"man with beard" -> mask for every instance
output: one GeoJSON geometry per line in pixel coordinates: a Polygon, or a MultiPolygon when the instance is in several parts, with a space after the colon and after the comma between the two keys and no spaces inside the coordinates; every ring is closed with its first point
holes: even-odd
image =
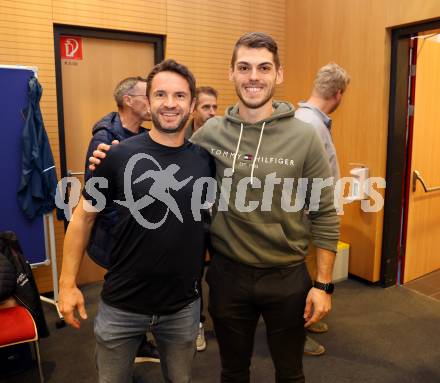
{"type": "Polygon", "coordinates": [[[86,187],[66,233],[60,286],[59,305],[66,322],[76,328],[80,328],[80,320],[74,315],[77,309],[82,320],[87,318],[82,294],[75,284],[78,270],[97,213],[94,207],[102,203],[102,197],[116,208],[115,243],[111,251],[112,262],[106,275],[94,328],[97,345],[96,354],[99,382],[126,383],[132,380],[132,363],[146,331],[151,331],[155,337],[160,355],[162,371],[166,382],[185,383],[191,382],[191,366],[195,351],[195,340],[198,332],[200,312],[198,280],[201,272],[201,258],[204,254],[204,223],[194,218],[191,209],[191,197],[194,185],[198,179],[211,176],[214,171],[210,156],[202,149],[184,140],[184,128],[195,102],[195,79],[186,67],[172,60],[167,60],[154,67],[147,78],[147,92],[153,124],[151,131],[125,140],[115,147],[95,173],[97,188],[86,187]],[[160,193],[154,182],[167,182],[169,172],[175,182],[160,193]],[[178,211],[161,202],[170,198],[176,202],[178,211]]]}
{"type": "MultiPolygon", "coordinates": [[[[92,131],[93,135],[87,150],[84,182],[88,181],[92,175],[88,167],[88,159],[100,143],[111,144],[114,140],[121,141],[146,131],[141,125],[145,121],[150,120],[149,107],[146,92],[147,85],[146,79],[139,77],[129,77],[120,81],[116,86],[113,95],[118,111],[109,113],[98,121],[94,126],[92,131]]],[[[109,258],[114,242],[113,232],[116,221],[116,209],[110,205],[98,214],[95,220],[87,248],[87,254],[91,259],[103,268],[108,269],[111,262],[109,258]]],[[[159,354],[154,344],[146,336],[139,348],[135,362],[159,362],[159,354]]]]}
{"type": "Polygon", "coordinates": [[[193,114],[193,118],[189,122],[187,127],[185,136],[189,139],[193,134],[211,118],[216,116],[218,106],[217,102],[218,96],[218,92],[213,88],[209,86],[205,86],[196,88],[196,101],[195,108],[193,114]]]}
{"type": "Polygon", "coordinates": [[[273,101],[275,86],[283,81],[283,71],[279,60],[277,44],[271,37],[262,32],[244,34],[236,43],[231,60],[230,79],[234,84],[239,100],[236,105],[227,109],[225,116],[212,118],[192,136],[191,141],[207,149],[215,158],[217,183],[223,182],[220,198],[214,209],[211,236],[214,255],[206,277],[210,288],[209,311],[213,320],[222,362],[221,383],[245,383],[250,381],[249,371],[256,327],[261,315],[266,323],[267,340],[276,371],[276,383],[304,382],[302,360],[305,338],[305,329],[325,316],[331,308],[332,272],[339,234],[339,224],[333,201],[334,187],[321,187],[320,198],[311,198],[312,180],[330,178],[331,173],[323,146],[317,134],[309,125],[294,118],[294,109],[289,103],[273,101]],[[304,206],[309,206],[309,216],[311,223],[311,239],[317,249],[318,273],[313,287],[304,262],[310,237],[304,219],[304,206]],[[296,199],[305,194],[302,207],[296,208],[296,199]],[[306,180],[306,192],[301,193],[300,180],[306,180]]]}

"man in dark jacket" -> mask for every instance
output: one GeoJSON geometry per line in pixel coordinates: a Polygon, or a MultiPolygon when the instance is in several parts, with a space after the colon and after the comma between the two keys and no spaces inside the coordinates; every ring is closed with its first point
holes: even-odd
{"type": "Polygon", "coordinates": [[[148,103],[146,95],[146,79],[139,77],[130,77],[124,79],[118,83],[113,94],[119,112],[112,112],[108,114],[96,123],[92,130],[93,136],[89,145],[85,166],[86,180],[90,179],[91,173],[88,167],[88,158],[93,155],[93,152],[101,142],[108,142],[109,144],[114,140],[121,141],[144,131],[141,125],[144,121],[150,120],[148,109],[148,103]]]}
{"type": "MultiPolygon", "coordinates": [[[[85,164],[85,181],[86,183],[93,174],[88,167],[88,160],[101,142],[110,144],[115,140],[122,141],[145,131],[141,125],[143,122],[150,119],[148,111],[148,102],[146,96],[146,80],[140,77],[129,77],[119,82],[114,91],[114,98],[117,104],[118,112],[111,112],[98,121],[93,128],[93,135],[88,148],[85,164]]],[[[87,250],[91,259],[101,266],[107,269],[111,263],[109,256],[113,244],[112,240],[111,231],[114,226],[115,212],[111,207],[106,207],[103,211],[99,213],[96,219],[88,246],[87,250]]]]}
{"type": "MultiPolygon", "coordinates": [[[[96,123],[93,128],[93,136],[90,142],[87,153],[85,167],[85,183],[92,176],[92,172],[88,168],[88,158],[93,155],[93,152],[102,141],[109,145],[115,140],[121,141],[146,131],[141,125],[145,120],[151,120],[148,111],[148,103],[146,95],[146,80],[140,77],[130,77],[124,79],[118,83],[114,91],[114,98],[117,105],[118,111],[109,113],[96,123]]],[[[110,206],[99,213],[94,224],[88,245],[87,251],[91,259],[104,268],[108,269],[111,263],[109,257],[114,242],[112,232],[115,225],[116,211],[110,206]]],[[[153,343],[146,341],[141,344],[136,361],[137,362],[150,361],[159,362],[159,354],[153,343]]]]}

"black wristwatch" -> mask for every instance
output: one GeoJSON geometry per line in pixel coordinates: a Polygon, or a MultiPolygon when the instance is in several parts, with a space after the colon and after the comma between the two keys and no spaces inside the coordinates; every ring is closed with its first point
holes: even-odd
{"type": "Polygon", "coordinates": [[[314,281],[313,287],[324,291],[328,294],[332,294],[334,290],[334,284],[332,283],[323,283],[316,281],[314,281]]]}

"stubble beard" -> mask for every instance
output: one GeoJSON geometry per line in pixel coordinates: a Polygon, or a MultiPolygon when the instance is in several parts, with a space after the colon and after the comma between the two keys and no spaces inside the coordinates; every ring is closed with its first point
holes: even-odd
{"type": "Polygon", "coordinates": [[[177,133],[183,130],[184,129],[189,118],[189,112],[185,114],[184,114],[182,118],[177,127],[173,128],[165,128],[162,126],[156,113],[151,113],[151,116],[152,122],[155,128],[160,132],[167,134],[172,134],[177,133]]]}
{"type": "Polygon", "coordinates": [[[235,87],[237,96],[238,96],[241,101],[247,108],[252,109],[257,109],[263,106],[267,103],[273,98],[275,91],[275,87],[273,86],[269,91],[266,97],[261,101],[256,104],[254,103],[250,103],[246,101],[242,94],[240,86],[236,84],[235,87]]]}

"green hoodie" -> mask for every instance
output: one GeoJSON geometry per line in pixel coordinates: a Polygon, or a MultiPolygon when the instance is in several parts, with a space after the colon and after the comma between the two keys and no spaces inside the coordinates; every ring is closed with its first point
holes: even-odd
{"type": "Polygon", "coordinates": [[[323,187],[318,209],[309,213],[310,220],[305,217],[304,208],[289,211],[288,205],[294,207],[296,198],[299,178],[306,178],[308,182],[306,197],[306,206],[309,202],[312,178],[329,178],[331,174],[326,154],[320,139],[311,125],[294,118],[294,108],[287,102],[273,102],[273,115],[253,125],[242,121],[238,113],[238,105],[228,108],[224,117],[213,117],[191,137],[191,141],[205,148],[215,159],[218,191],[211,231],[212,244],[216,252],[244,264],[262,268],[293,265],[303,261],[306,253],[310,236],[315,246],[336,252],[339,230],[339,221],[333,203],[334,187],[323,187]],[[293,184],[291,195],[288,186],[293,184]],[[284,184],[287,190],[283,194],[284,184]],[[226,197],[230,188],[230,197],[226,197]]]}

